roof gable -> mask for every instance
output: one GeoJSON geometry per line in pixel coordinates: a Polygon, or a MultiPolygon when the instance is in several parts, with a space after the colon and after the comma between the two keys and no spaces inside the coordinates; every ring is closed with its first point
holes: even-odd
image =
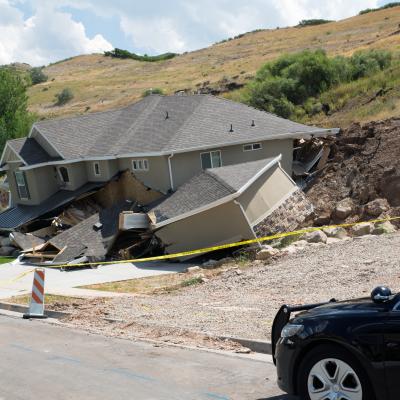
{"type": "Polygon", "coordinates": [[[153,222],[157,225],[175,219],[180,219],[188,214],[200,212],[206,209],[228,201],[238,195],[254,182],[258,177],[278,163],[280,157],[266,159],[205,170],[204,170],[182,185],[178,190],[155,207],[151,211],[155,218],[153,222]]]}

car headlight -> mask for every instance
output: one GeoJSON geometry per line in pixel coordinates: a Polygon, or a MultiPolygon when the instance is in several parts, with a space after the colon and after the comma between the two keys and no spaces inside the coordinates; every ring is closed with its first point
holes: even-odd
{"type": "Polygon", "coordinates": [[[283,328],[281,332],[281,337],[284,338],[288,338],[297,335],[303,331],[304,327],[303,325],[297,324],[293,324],[287,323],[283,328]]]}

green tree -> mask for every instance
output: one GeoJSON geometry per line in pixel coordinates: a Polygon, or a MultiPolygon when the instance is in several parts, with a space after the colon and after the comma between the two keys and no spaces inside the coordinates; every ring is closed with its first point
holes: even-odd
{"type": "Polygon", "coordinates": [[[0,68],[0,149],[2,150],[7,140],[27,135],[35,116],[27,111],[27,104],[26,85],[21,77],[17,72],[5,67],[0,68]]]}

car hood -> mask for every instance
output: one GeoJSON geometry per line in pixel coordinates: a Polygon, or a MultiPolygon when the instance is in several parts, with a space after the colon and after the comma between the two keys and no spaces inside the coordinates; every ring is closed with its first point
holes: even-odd
{"type": "Polygon", "coordinates": [[[387,306],[384,304],[377,304],[373,302],[370,298],[361,298],[357,299],[337,302],[331,302],[321,306],[313,308],[307,311],[301,312],[295,316],[294,320],[318,317],[334,315],[339,314],[344,315],[349,314],[353,315],[354,314],[376,313],[385,310],[387,306]]]}

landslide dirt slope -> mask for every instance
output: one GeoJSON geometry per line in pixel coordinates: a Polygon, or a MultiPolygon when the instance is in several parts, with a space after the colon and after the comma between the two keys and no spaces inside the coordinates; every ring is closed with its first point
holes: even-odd
{"type": "Polygon", "coordinates": [[[323,171],[315,180],[307,193],[308,197],[316,207],[317,216],[331,214],[337,202],[350,197],[355,205],[353,214],[348,218],[348,222],[368,218],[364,213],[363,205],[378,198],[386,198],[392,208],[386,215],[400,216],[400,118],[394,118],[384,121],[371,122],[363,125],[356,123],[341,132],[331,150],[332,157],[323,171]]]}
{"type": "Polygon", "coordinates": [[[154,63],[113,59],[99,55],[80,56],[48,66],[44,71],[49,77],[48,82],[31,87],[29,91],[29,108],[43,117],[98,111],[128,104],[139,99],[143,91],[150,88],[161,88],[167,93],[172,93],[178,90],[187,89],[193,90],[201,85],[214,86],[222,80],[242,84],[248,81],[262,64],[283,54],[308,49],[324,48],[331,55],[350,55],[356,50],[368,48],[400,49],[400,6],[355,17],[332,23],[304,28],[289,28],[259,31],[246,34],[239,38],[181,55],[171,60],[154,63]],[[54,107],[54,95],[68,86],[74,93],[74,100],[61,107],[54,107]]]}

